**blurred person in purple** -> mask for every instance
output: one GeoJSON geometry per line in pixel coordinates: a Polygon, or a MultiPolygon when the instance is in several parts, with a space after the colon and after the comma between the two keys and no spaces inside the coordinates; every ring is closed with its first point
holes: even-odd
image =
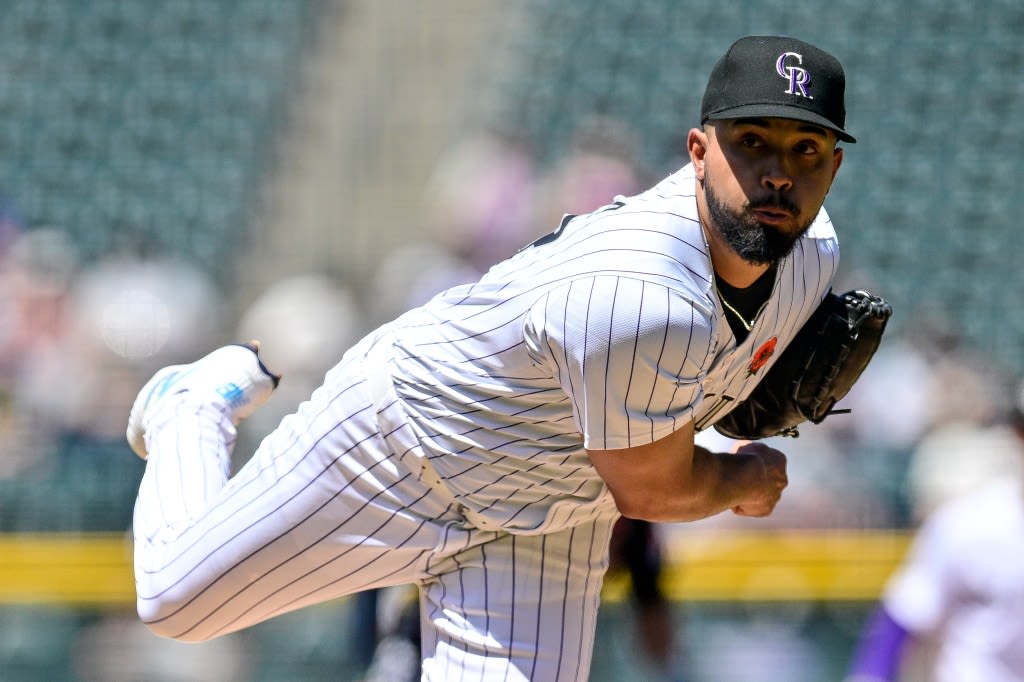
{"type": "Polygon", "coordinates": [[[1019,682],[1024,679],[1024,460],[1024,402],[1019,402],[1001,426],[947,428],[940,430],[922,457],[928,457],[918,478],[917,515],[923,519],[907,556],[887,583],[879,604],[867,621],[849,667],[847,682],[894,682],[912,671],[933,682],[1019,682]],[[928,477],[923,470],[937,467],[948,469],[928,477]],[[947,457],[932,456],[943,451],[947,457]]]}

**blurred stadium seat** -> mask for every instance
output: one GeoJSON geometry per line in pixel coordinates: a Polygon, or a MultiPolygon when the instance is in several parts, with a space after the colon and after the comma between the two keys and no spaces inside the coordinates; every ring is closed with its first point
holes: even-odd
{"type": "Polygon", "coordinates": [[[114,0],[81,3],[70,0],[5,2],[4,22],[0,22],[0,164],[0,186],[17,198],[31,224],[52,224],[73,233],[87,259],[121,248],[148,248],[188,258],[220,277],[231,275],[224,267],[234,241],[244,237],[247,218],[256,207],[260,177],[273,152],[272,137],[291,91],[309,27],[322,1],[314,0],[255,2],[246,0],[186,1],[151,4],[114,0]]]}
{"type": "MultiPolygon", "coordinates": [[[[123,250],[182,258],[229,285],[233,254],[258,203],[261,181],[274,152],[273,138],[294,89],[300,57],[310,44],[309,30],[325,0],[177,0],[160,4],[127,0],[11,0],[3,4],[0,43],[0,189],[15,200],[29,227],[54,226],[69,233],[87,262],[123,250]]],[[[127,531],[143,466],[120,441],[115,443],[67,434],[55,444],[45,465],[16,478],[0,480],[0,533],[127,531]]],[[[0,679],[13,682],[81,679],[69,657],[86,611],[6,604],[0,610],[0,679]]]]}

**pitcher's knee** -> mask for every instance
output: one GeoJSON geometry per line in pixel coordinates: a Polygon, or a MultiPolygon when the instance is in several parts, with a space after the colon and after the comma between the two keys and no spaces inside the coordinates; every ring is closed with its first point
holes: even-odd
{"type": "Polygon", "coordinates": [[[137,601],[137,613],[142,623],[153,633],[161,637],[183,642],[191,642],[195,643],[207,641],[216,637],[215,633],[207,627],[203,627],[202,621],[191,618],[182,613],[180,609],[180,602],[175,603],[159,600],[141,600],[137,601]]]}

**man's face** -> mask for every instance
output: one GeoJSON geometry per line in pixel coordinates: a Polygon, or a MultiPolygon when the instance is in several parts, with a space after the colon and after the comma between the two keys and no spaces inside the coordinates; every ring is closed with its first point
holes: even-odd
{"type": "Polygon", "coordinates": [[[842,150],[835,147],[836,139],[831,132],[821,127],[788,119],[768,118],[744,118],[709,122],[704,131],[706,146],[694,159],[703,191],[704,219],[741,258],[750,263],[760,265],[773,263],[787,255],[818,214],[841,162],[842,150]]]}

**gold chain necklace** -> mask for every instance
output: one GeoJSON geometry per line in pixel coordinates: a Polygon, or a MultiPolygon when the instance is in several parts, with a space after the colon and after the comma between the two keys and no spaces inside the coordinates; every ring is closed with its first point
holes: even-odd
{"type": "Polygon", "coordinates": [[[720,291],[718,291],[719,298],[727,310],[733,313],[733,314],[747,332],[751,332],[753,327],[759,316],[766,306],[768,302],[767,300],[759,307],[749,322],[742,316],[740,312],[729,303],[724,297],[720,291]]]}

